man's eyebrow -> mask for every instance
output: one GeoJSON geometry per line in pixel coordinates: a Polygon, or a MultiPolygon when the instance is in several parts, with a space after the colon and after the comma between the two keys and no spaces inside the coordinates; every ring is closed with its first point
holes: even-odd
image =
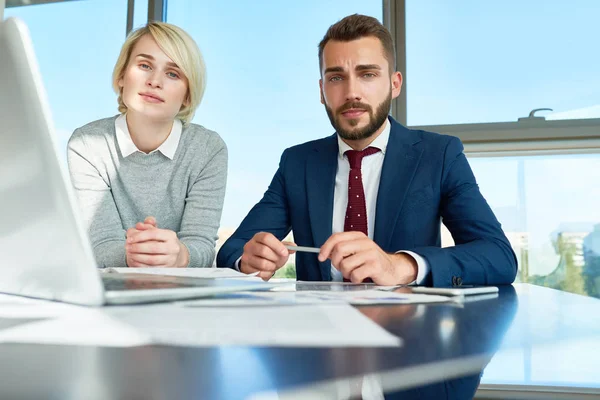
{"type": "Polygon", "coordinates": [[[355,70],[359,71],[368,70],[380,70],[382,69],[379,65],[375,64],[366,64],[364,65],[360,65],[356,66],[355,70]]]}
{"type": "MultiPolygon", "coordinates": [[[[360,65],[357,65],[355,68],[356,71],[373,70],[379,70],[383,69],[377,64],[364,64],[360,65]]],[[[337,67],[330,67],[325,69],[324,74],[338,72],[344,72],[343,68],[339,66],[335,66],[337,67]]]]}
{"type": "Polygon", "coordinates": [[[345,70],[341,67],[337,66],[338,67],[330,67],[325,69],[324,74],[326,74],[332,72],[342,72],[345,70]]]}

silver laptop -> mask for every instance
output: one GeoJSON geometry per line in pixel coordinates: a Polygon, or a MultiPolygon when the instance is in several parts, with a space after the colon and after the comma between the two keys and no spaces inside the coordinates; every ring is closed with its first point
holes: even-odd
{"type": "Polygon", "coordinates": [[[17,19],[11,18],[0,22],[0,292],[72,303],[95,306],[110,303],[136,303],[201,297],[230,292],[266,288],[265,284],[251,280],[206,279],[133,274],[130,278],[117,274],[100,274],[96,266],[90,242],[82,224],[72,188],[65,166],[58,154],[49,108],[28,31],[24,23],[17,19]],[[114,290],[105,288],[103,278],[118,287],[114,290]]]}

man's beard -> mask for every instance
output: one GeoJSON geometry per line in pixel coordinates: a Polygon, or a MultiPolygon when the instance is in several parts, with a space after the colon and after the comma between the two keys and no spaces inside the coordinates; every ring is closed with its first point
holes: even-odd
{"type": "MultiPolygon", "coordinates": [[[[390,109],[392,98],[391,91],[388,96],[377,108],[374,115],[373,110],[369,105],[358,102],[349,102],[340,107],[334,116],[332,109],[325,103],[325,107],[326,111],[332,125],[341,138],[348,140],[362,140],[370,137],[382,126],[386,119],[390,109]],[[344,129],[338,119],[343,111],[353,108],[364,109],[369,114],[369,123],[364,127],[360,129],[350,130],[344,129]]],[[[349,119],[348,121],[350,125],[355,126],[359,123],[358,119],[349,119]]]]}

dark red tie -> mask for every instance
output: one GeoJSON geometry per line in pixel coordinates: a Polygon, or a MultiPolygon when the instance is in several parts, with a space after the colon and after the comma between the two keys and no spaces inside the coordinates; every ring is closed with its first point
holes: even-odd
{"type": "MultiPolygon", "coordinates": [[[[359,231],[368,236],[368,224],[365,197],[362,181],[361,164],[364,157],[377,153],[381,150],[373,147],[369,147],[361,151],[349,150],[344,153],[347,155],[350,166],[348,185],[348,200],[344,226],[344,231],[359,231]]],[[[367,278],[364,282],[372,282],[371,278],[367,278]]],[[[344,282],[350,282],[345,277],[344,282]]]]}
{"type": "Polygon", "coordinates": [[[379,148],[369,147],[361,151],[349,150],[344,153],[347,155],[350,166],[348,185],[348,200],[344,226],[344,231],[359,231],[368,236],[368,227],[366,206],[364,190],[362,180],[361,165],[363,157],[371,155],[380,151],[379,148]]]}

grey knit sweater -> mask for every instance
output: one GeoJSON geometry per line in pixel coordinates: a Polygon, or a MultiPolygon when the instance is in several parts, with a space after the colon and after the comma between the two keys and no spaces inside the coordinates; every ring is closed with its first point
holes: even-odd
{"type": "Polygon", "coordinates": [[[172,160],[157,151],[147,155],[139,151],[123,158],[116,138],[115,117],[93,122],[75,130],[68,143],[68,161],[71,178],[91,241],[98,267],[126,267],[125,241],[127,229],[149,216],[156,217],[158,227],[176,232],[180,240],[189,250],[189,267],[211,267],[215,254],[215,242],[222,212],[227,176],[227,149],[224,142],[217,133],[193,123],[183,127],[179,144],[172,160]]]}

